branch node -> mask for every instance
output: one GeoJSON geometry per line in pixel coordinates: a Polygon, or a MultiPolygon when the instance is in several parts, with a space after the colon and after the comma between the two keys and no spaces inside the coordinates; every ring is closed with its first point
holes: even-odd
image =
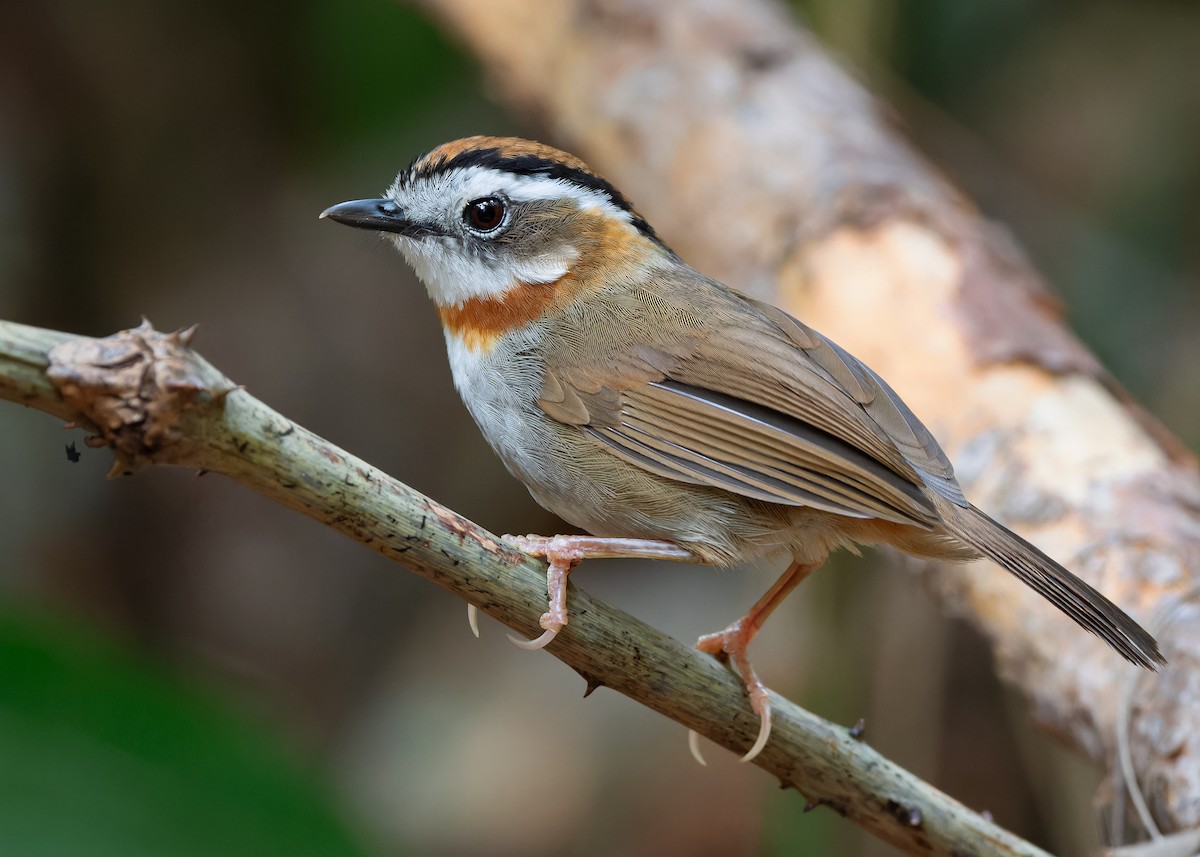
{"type": "Polygon", "coordinates": [[[195,327],[163,335],[144,320],[140,326],[102,339],[74,338],[49,349],[47,375],[65,402],[78,409],[99,429],[99,435],[84,440],[89,447],[111,446],[117,461],[109,476],[134,471],[151,464],[166,448],[182,439],[178,424],[186,412],[223,397],[226,385],[210,395],[204,374],[204,366],[187,347],[195,327]]]}

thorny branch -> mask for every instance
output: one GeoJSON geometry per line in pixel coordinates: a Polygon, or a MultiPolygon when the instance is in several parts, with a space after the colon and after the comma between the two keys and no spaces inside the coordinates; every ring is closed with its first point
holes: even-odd
{"type": "MultiPolygon", "coordinates": [[[[0,321],[0,396],[92,430],[91,445],[111,447],[117,474],[163,463],[219,472],[343,533],[452,592],[523,635],[535,634],[546,597],[545,567],[469,521],[287,419],[235,385],[189,347],[190,331],[162,335],[147,325],[102,339],[79,337],[0,321]]],[[[772,740],[754,763],[805,795],[809,808],[826,806],[911,854],[1029,857],[1045,854],[885,759],[861,739],[861,729],[836,726],[776,696],[772,740]]],[[[746,701],[741,681],[709,655],[704,655],[571,585],[571,622],[546,650],[582,675],[589,690],[605,685],[738,753],[751,746],[759,723],[746,701]]]]}

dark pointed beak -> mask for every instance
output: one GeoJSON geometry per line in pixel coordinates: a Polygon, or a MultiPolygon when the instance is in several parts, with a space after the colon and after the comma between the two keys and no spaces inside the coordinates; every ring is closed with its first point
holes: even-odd
{"type": "Polygon", "coordinates": [[[401,208],[389,198],[348,201],[329,207],[319,215],[321,219],[329,218],[344,225],[406,235],[424,234],[428,230],[406,218],[401,208]]]}

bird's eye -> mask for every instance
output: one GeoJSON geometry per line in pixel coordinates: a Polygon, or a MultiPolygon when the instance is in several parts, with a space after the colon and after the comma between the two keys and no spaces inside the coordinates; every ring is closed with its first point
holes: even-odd
{"type": "Polygon", "coordinates": [[[487,197],[474,200],[468,203],[463,213],[465,223],[473,230],[483,233],[491,232],[498,228],[504,220],[505,210],[505,202],[497,197],[487,197]]]}

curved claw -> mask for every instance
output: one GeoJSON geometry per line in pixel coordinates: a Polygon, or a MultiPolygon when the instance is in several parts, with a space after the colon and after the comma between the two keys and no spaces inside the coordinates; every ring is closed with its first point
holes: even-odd
{"type": "Polygon", "coordinates": [[[516,646],[524,650],[531,651],[539,650],[545,648],[557,635],[559,629],[547,629],[539,637],[529,640],[524,640],[511,634],[507,635],[509,640],[516,646]]]}
{"type": "Polygon", "coordinates": [[[467,608],[468,620],[469,626],[475,638],[480,638],[480,633],[478,625],[478,608],[473,604],[468,603],[467,608]]]}
{"type": "Polygon", "coordinates": [[[770,702],[764,699],[762,703],[760,714],[760,728],[758,736],[754,744],[746,754],[739,760],[743,763],[750,762],[765,748],[771,733],[772,721],[770,702]]]}
{"type": "Polygon", "coordinates": [[[694,730],[688,730],[688,746],[690,754],[700,766],[706,766],[707,764],[701,751],[699,742],[700,738],[699,733],[694,730]]]}

